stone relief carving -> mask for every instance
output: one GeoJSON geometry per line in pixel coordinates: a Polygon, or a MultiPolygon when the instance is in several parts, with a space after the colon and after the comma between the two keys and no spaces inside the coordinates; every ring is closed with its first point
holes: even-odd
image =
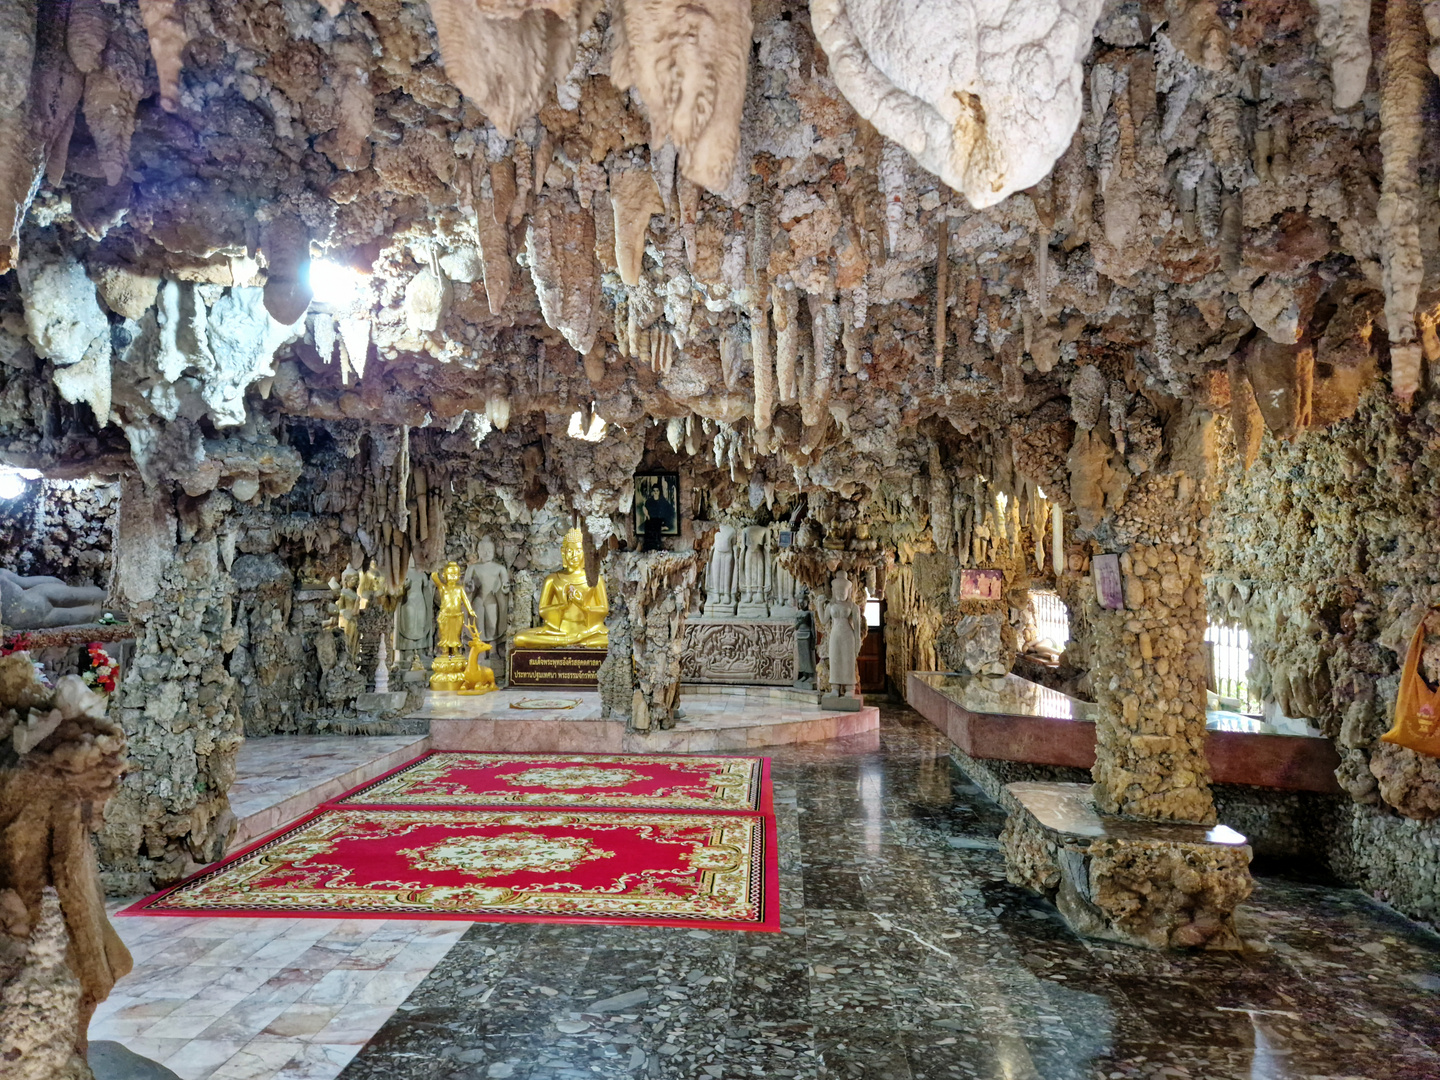
{"type": "Polygon", "coordinates": [[[688,682],[750,684],[791,686],[798,676],[795,623],[791,622],[749,622],[703,619],[686,622],[684,629],[685,646],[681,669],[682,680],[688,682]]]}

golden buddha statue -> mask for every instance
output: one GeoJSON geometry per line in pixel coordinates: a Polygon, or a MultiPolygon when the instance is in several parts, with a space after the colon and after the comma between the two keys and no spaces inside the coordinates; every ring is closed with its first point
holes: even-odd
{"type": "Polygon", "coordinates": [[[436,655],[432,663],[430,685],[433,690],[454,691],[464,684],[465,659],[461,652],[461,637],[467,611],[474,620],[474,611],[462,585],[460,568],[457,562],[450,562],[445,568],[443,576],[432,571],[431,578],[436,587],[439,603],[437,618],[437,630],[436,655]]]}
{"type": "Polygon", "coordinates": [[[606,587],[602,576],[592,588],[586,580],[581,530],[573,527],[566,535],[562,544],[562,570],[548,575],[543,586],[539,606],[542,626],[516,633],[514,640],[515,648],[550,649],[571,646],[599,649],[608,648],[608,633],[604,621],[609,609],[606,587]]]}

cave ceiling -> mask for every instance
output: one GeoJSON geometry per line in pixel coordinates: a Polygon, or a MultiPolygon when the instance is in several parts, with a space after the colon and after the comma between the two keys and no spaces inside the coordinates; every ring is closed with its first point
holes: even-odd
{"type": "Polygon", "coordinates": [[[969,469],[1017,469],[1065,499],[1065,457],[1078,433],[1094,433],[1136,473],[1165,465],[1164,429],[1180,413],[1232,413],[1241,450],[1264,428],[1287,439],[1342,418],[1388,369],[1393,393],[1409,402],[1436,340],[1436,180],[1435,88],[1422,3],[1267,0],[1255,3],[945,0],[941,3],[624,0],[11,0],[0,20],[0,458],[62,475],[138,468],[147,481],[227,486],[240,474],[276,493],[295,481],[287,432],[301,426],[431,428],[433,450],[469,460],[470,475],[519,488],[525,448],[541,442],[553,486],[576,502],[644,461],[679,455],[756,497],[803,490],[862,498],[928,469],[932,444],[969,469]],[[576,412],[583,430],[606,429],[598,443],[567,436],[576,412]]]}

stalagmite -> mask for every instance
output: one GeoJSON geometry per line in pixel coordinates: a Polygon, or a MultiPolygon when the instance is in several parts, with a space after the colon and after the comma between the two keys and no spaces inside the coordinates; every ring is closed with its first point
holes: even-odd
{"type": "Polygon", "coordinates": [[[504,137],[511,138],[520,124],[537,112],[557,81],[565,76],[573,63],[580,33],[593,21],[598,5],[591,0],[547,0],[534,4],[504,0],[430,0],[429,9],[435,25],[447,77],[482,110],[504,137]]]}
{"type": "Polygon", "coordinates": [[[1369,25],[1371,3],[1367,0],[1312,0],[1317,12],[1316,37],[1330,60],[1334,109],[1348,109],[1359,103],[1367,81],[1371,60],[1369,25]]]}
{"type": "Polygon", "coordinates": [[[1380,69],[1380,145],[1383,162],[1383,176],[1377,217],[1381,230],[1381,259],[1385,297],[1385,315],[1392,356],[1391,390],[1406,406],[1419,387],[1421,351],[1416,339],[1415,312],[1424,271],[1420,230],[1421,205],[1420,160],[1424,138],[1422,111],[1430,77],[1424,54],[1425,33],[1418,0],[1388,0],[1385,11],[1386,50],[1380,69]]]}
{"type": "Polygon", "coordinates": [[[652,147],[660,148],[669,140],[677,149],[680,169],[687,178],[717,193],[729,186],[739,145],[739,124],[744,101],[752,28],[749,0],[622,0],[612,21],[616,44],[611,60],[611,80],[623,91],[634,88],[645,105],[650,118],[652,147]]]}
{"type": "Polygon", "coordinates": [[[798,396],[798,382],[797,363],[800,351],[800,339],[798,313],[799,298],[796,290],[775,285],[773,289],[771,298],[776,330],[776,365],[778,402],[783,405],[795,402],[798,396]]]}
{"type": "Polygon", "coordinates": [[[140,13],[149,38],[150,47],[159,78],[160,88],[160,105],[167,111],[173,112],[178,108],[180,93],[180,77],[183,65],[182,53],[189,41],[181,12],[177,10],[177,0],[139,0],[140,13]]]}
{"type": "Polygon", "coordinates": [[[638,284],[642,268],[646,237],[652,215],[663,213],[665,208],[652,175],[648,170],[631,169],[618,172],[611,179],[610,197],[614,216],[615,257],[622,282],[630,287],[638,284]]]}

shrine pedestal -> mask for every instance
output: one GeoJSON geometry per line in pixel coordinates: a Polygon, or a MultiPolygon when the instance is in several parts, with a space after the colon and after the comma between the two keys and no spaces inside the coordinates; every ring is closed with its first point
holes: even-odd
{"type": "Polygon", "coordinates": [[[1157,949],[1171,947],[1238,949],[1243,946],[1233,924],[1233,911],[1254,889],[1249,870],[1251,851],[1245,837],[1227,827],[1138,821],[1099,814],[1090,801],[1090,785],[1062,783],[1011,783],[1004,788],[1009,816],[1001,837],[1009,880],[1051,899],[1073,931],[1084,936],[1157,949]]]}
{"type": "Polygon", "coordinates": [[[560,688],[594,690],[598,689],[598,671],[607,654],[606,649],[572,648],[544,649],[529,649],[515,648],[510,651],[508,685],[515,688],[560,688]]]}
{"type": "Polygon", "coordinates": [[[770,686],[793,686],[800,670],[795,619],[717,619],[700,617],[685,621],[681,677],[684,683],[770,686]]]}

